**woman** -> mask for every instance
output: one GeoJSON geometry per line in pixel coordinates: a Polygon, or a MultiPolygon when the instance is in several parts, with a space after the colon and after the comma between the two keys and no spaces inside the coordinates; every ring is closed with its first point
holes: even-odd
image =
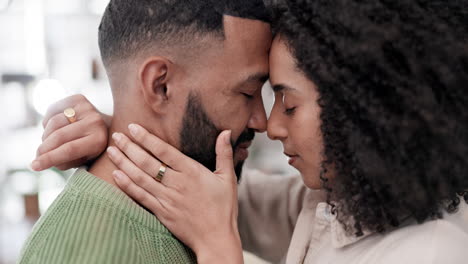
{"type": "MultiPolygon", "coordinates": [[[[270,59],[271,83],[275,93],[275,102],[268,124],[268,134],[271,139],[281,141],[290,164],[300,171],[305,185],[311,189],[322,189],[327,193],[323,198],[316,192],[294,192],[298,197],[283,197],[284,200],[303,200],[286,261],[290,263],[465,263],[468,256],[464,246],[468,241],[468,160],[468,58],[467,1],[389,1],[315,0],[291,1],[280,9],[270,59]]],[[[225,252],[214,252],[210,261],[222,264],[224,256],[242,253],[236,245],[240,244],[236,229],[237,203],[235,199],[236,187],[232,173],[224,171],[221,177],[204,169],[202,177],[191,177],[195,163],[169,147],[140,127],[132,126],[133,139],[171,167],[171,158],[179,158],[176,177],[190,180],[178,181],[176,187],[168,177],[163,185],[153,181],[142,181],[141,175],[133,175],[132,170],[124,169],[115,173],[116,181],[124,191],[155,213],[169,229],[198,254],[209,255],[210,243],[226,243],[225,252]]],[[[119,146],[136,166],[144,167],[148,160],[161,164],[143,152],[137,157],[126,148],[119,146]]],[[[117,166],[130,161],[115,160],[117,166]]]]}

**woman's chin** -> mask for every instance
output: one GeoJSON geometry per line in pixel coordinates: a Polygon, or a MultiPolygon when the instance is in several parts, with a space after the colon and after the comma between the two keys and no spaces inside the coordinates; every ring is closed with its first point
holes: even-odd
{"type": "Polygon", "coordinates": [[[304,183],[309,189],[312,189],[317,190],[322,189],[322,183],[318,174],[305,171],[304,172],[300,170],[301,175],[304,183]]]}

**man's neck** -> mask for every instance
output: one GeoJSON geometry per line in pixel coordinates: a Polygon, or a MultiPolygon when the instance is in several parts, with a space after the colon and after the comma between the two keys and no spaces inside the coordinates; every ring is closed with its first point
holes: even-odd
{"type": "MultiPolygon", "coordinates": [[[[89,169],[89,172],[99,178],[115,186],[118,186],[114,180],[113,176],[112,175],[113,171],[118,170],[118,167],[112,162],[108,156],[107,151],[105,151],[94,163],[89,169]]],[[[112,132],[113,134],[112,130],[109,134],[109,138],[108,147],[112,146],[116,146],[113,144],[112,137],[112,132]]]]}
{"type": "MultiPolygon", "coordinates": [[[[111,160],[108,155],[106,150],[94,163],[89,169],[89,172],[99,178],[113,185],[118,187],[117,183],[114,180],[112,174],[114,171],[119,169],[111,160]]],[[[111,125],[110,125],[108,137],[109,139],[107,147],[112,147],[110,146],[117,147],[112,137],[113,133],[117,132],[126,134],[128,137],[128,127],[127,122],[122,122],[118,117],[114,116],[111,125]]]]}
{"type": "MultiPolygon", "coordinates": [[[[112,173],[116,170],[120,169],[112,162],[107,153],[106,150],[94,163],[89,169],[89,172],[99,178],[113,185],[118,187],[117,183],[114,180],[112,173]]],[[[128,125],[132,123],[139,123],[138,120],[134,120],[125,117],[125,119],[121,117],[123,115],[114,115],[111,125],[110,125],[108,138],[109,139],[107,147],[117,147],[112,137],[113,133],[117,132],[125,134],[127,137],[131,138],[129,134],[128,125]],[[122,118],[120,120],[119,116],[122,118]]],[[[150,132],[159,135],[158,131],[150,131],[150,132]]]]}

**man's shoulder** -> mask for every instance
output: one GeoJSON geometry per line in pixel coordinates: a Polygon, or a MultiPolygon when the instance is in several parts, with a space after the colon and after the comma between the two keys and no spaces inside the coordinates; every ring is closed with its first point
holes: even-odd
{"type": "Polygon", "coordinates": [[[92,252],[99,252],[103,253],[108,243],[115,240],[116,236],[121,236],[129,239],[120,241],[118,245],[113,245],[114,248],[122,246],[129,246],[129,242],[134,241],[131,237],[131,227],[128,221],[121,217],[117,217],[105,203],[94,197],[80,194],[69,188],[65,189],[40,219],[34,227],[23,249],[21,259],[18,263],[86,263],[81,258],[92,252]]]}
{"type": "Polygon", "coordinates": [[[186,249],[155,217],[129,199],[120,195],[86,190],[68,185],[38,222],[34,228],[23,250],[20,263],[148,263],[161,263],[161,259],[173,256],[186,260],[191,258],[191,251],[186,249]],[[163,249],[173,253],[166,257],[163,249]]]}

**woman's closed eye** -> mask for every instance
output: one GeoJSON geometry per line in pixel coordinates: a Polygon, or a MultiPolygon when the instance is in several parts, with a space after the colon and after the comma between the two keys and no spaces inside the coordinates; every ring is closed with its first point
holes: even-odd
{"type": "Polygon", "coordinates": [[[293,100],[290,96],[286,96],[286,94],[283,94],[282,101],[283,105],[285,110],[284,109],[284,114],[290,116],[294,114],[297,107],[298,106],[294,106],[293,108],[294,103],[292,103],[296,100],[293,100]]]}
{"type": "Polygon", "coordinates": [[[284,114],[288,115],[289,116],[293,115],[294,114],[297,107],[293,107],[291,108],[286,108],[284,112],[284,114]]]}

